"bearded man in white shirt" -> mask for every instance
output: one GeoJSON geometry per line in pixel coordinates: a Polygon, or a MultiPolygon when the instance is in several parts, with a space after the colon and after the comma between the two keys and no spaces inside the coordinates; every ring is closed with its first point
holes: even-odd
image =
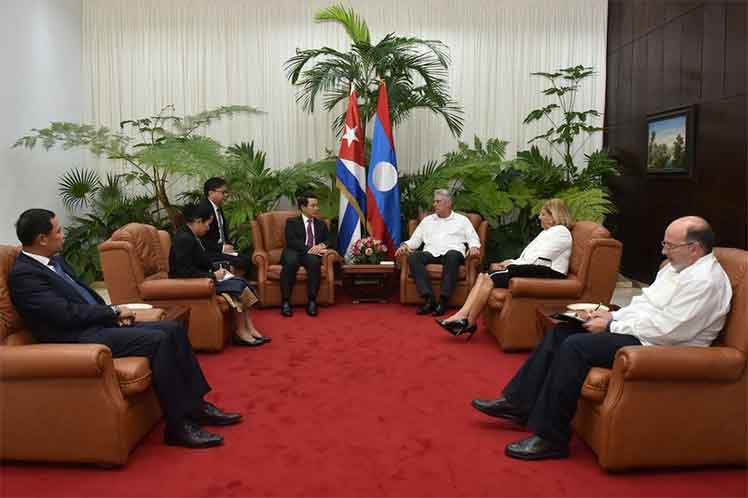
{"type": "Polygon", "coordinates": [[[708,223],[702,218],[691,216],[674,220],[666,230],[661,250],[668,263],[659,271],[653,284],[632,300],[631,304],[614,312],[594,311],[582,325],[562,323],[547,332],[543,340],[503,390],[503,397],[495,400],[472,400],[473,407],[486,414],[527,426],[534,433],[531,437],[509,444],[504,451],[509,457],[528,460],[566,457],[571,436],[571,426],[584,380],[591,367],[611,368],[617,350],[626,346],[709,346],[722,329],[729,311],[732,292],[728,277],[712,253],[714,234],[708,223]]]}
{"type": "Polygon", "coordinates": [[[417,314],[439,316],[445,313],[447,303],[456,285],[459,266],[465,262],[466,252],[468,256],[479,254],[481,244],[477,232],[468,218],[452,210],[452,198],[447,190],[439,189],[434,192],[433,208],[435,213],[424,218],[409,239],[402,243],[394,255],[408,254],[408,264],[413,275],[418,293],[424,299],[424,304],[417,309],[417,314]],[[443,264],[443,269],[439,301],[436,300],[429,276],[426,271],[426,264],[443,264]],[[418,251],[422,244],[424,249],[418,251]]]}

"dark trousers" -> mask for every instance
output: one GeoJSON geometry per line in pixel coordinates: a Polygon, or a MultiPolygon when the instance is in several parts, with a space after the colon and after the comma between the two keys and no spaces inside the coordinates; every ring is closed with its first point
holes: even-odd
{"type": "Polygon", "coordinates": [[[129,327],[104,328],[88,332],[79,338],[79,342],[103,344],[111,349],[113,357],[141,356],[148,357],[153,375],[153,384],[168,424],[178,423],[201,406],[203,396],[211,390],[194,354],[185,329],[181,323],[173,321],[155,321],[153,322],[137,322],[129,327]]]}
{"type": "Polygon", "coordinates": [[[286,248],[282,251],[281,260],[282,268],[280,278],[281,294],[284,301],[290,300],[291,295],[296,279],[298,269],[301,265],[306,269],[307,275],[307,288],[308,298],[310,301],[315,300],[320,286],[321,270],[321,256],[313,255],[286,248]]]}
{"type": "Polygon", "coordinates": [[[499,288],[508,288],[509,282],[513,277],[536,278],[542,278],[561,279],[566,278],[566,275],[556,271],[547,266],[537,265],[509,265],[505,271],[495,272],[491,273],[490,276],[494,283],[494,287],[499,288]]]}
{"type": "Polygon", "coordinates": [[[576,324],[560,323],[546,333],[544,338],[505,388],[503,392],[506,399],[528,417],[528,428],[541,437],[560,444],[567,444],[571,436],[571,422],[575,413],[584,380],[592,367],[611,368],[616,351],[622,347],[642,344],[634,336],[605,332],[593,334],[576,324]]]}
{"type": "Polygon", "coordinates": [[[442,302],[446,303],[452,294],[456,285],[459,267],[465,260],[464,256],[460,251],[451,250],[440,256],[434,256],[430,253],[422,251],[415,251],[408,256],[408,263],[415,282],[418,293],[425,299],[430,298],[434,296],[433,290],[430,279],[426,270],[426,265],[431,264],[442,264],[443,268],[440,294],[442,302]]]}

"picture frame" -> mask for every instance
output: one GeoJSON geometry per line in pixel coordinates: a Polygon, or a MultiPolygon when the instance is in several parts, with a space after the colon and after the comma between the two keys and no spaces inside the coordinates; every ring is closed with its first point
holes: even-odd
{"type": "Polygon", "coordinates": [[[647,141],[646,162],[645,166],[647,174],[665,177],[672,176],[676,177],[680,176],[692,177],[693,173],[695,134],[694,126],[695,106],[689,106],[654,114],[647,115],[647,141]]]}

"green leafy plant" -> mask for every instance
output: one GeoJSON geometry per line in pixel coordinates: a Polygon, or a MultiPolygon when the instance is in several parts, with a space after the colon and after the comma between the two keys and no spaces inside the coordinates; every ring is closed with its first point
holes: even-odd
{"type": "MultiPolygon", "coordinates": [[[[173,206],[168,194],[170,180],[184,176],[192,176],[221,170],[225,159],[221,145],[213,139],[197,134],[198,130],[209,125],[212,121],[240,114],[255,114],[262,111],[248,106],[223,106],[194,115],[181,117],[174,114],[174,107],[170,105],[165,107],[155,116],[122,121],[119,126],[120,131],[115,132],[106,127],[97,127],[90,125],[65,122],[52,122],[48,128],[35,129],[15,142],[14,147],[25,147],[32,149],[38,145],[48,150],[57,144],[64,149],[82,147],[97,155],[121,162],[127,169],[124,178],[128,181],[136,180],[148,190],[148,195],[153,198],[152,215],[157,220],[168,218],[174,226],[180,218],[177,208],[173,206]]],[[[77,179],[71,174],[68,190],[75,188],[77,179]]]]}
{"type": "Polygon", "coordinates": [[[155,200],[149,196],[131,196],[126,193],[124,185],[127,181],[123,175],[108,174],[103,181],[95,171],[84,169],[75,169],[65,173],[59,180],[60,194],[66,206],[70,206],[73,212],[84,208],[88,211],[72,217],[72,223],[65,227],[65,242],[62,254],[84,281],[91,282],[102,278],[97,246],[106,239],[117,229],[130,222],[139,222],[160,225],[149,215],[149,209],[155,200]]]}
{"type": "MultiPolygon", "coordinates": [[[[296,54],[285,62],[285,69],[292,84],[299,86],[297,100],[305,111],[314,112],[316,100],[321,97],[324,110],[331,111],[340,102],[348,98],[352,87],[356,89],[359,99],[359,110],[364,128],[376,111],[378,86],[381,77],[387,84],[392,124],[396,126],[408,118],[414,109],[425,109],[442,117],[455,137],[460,134],[463,126],[463,110],[450,96],[447,77],[450,60],[447,47],[441,41],[399,36],[389,33],[376,43],[372,42],[367,23],[352,9],[337,4],[317,12],[315,18],[316,22],[333,22],[343,26],[351,41],[350,50],[344,52],[328,47],[313,49],[297,49],[296,54]]],[[[342,130],[345,117],[344,111],[333,120],[332,129],[337,134],[342,130]]]]}

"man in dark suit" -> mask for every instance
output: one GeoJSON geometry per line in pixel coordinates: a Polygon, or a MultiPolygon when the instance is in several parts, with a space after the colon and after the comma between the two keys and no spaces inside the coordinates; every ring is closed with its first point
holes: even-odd
{"type": "Polygon", "coordinates": [[[306,309],[308,315],[313,316],[317,315],[316,297],[320,286],[321,268],[321,259],[326,252],[330,242],[329,238],[330,234],[325,222],[317,218],[319,211],[318,199],[312,194],[306,193],[297,199],[297,205],[301,211],[301,215],[287,220],[285,228],[285,235],[286,245],[281,256],[282,269],[280,279],[282,298],[281,314],[289,318],[293,314],[290,299],[299,266],[304,266],[307,272],[307,283],[308,301],[306,309]]]}
{"type": "Polygon", "coordinates": [[[99,295],[78,279],[72,270],[58,254],[64,245],[64,236],[59,221],[53,212],[42,209],[30,209],[21,214],[16,225],[17,235],[23,246],[8,279],[12,301],[37,340],[43,343],[94,343],[109,346],[113,357],[144,356],[149,358],[154,386],[166,418],[165,443],[193,448],[211,447],[223,444],[222,436],[201,429],[201,425],[227,425],[239,422],[242,415],[235,413],[225,413],[202,399],[210,388],[194,355],[185,330],[180,323],[169,321],[147,322],[134,322],[134,314],[130,309],[106,305],[99,295]]]}
{"type": "Polygon", "coordinates": [[[212,262],[228,262],[232,269],[232,273],[242,274],[250,269],[251,263],[250,258],[238,254],[235,245],[229,240],[229,230],[222,207],[229,193],[227,183],[222,177],[213,177],[204,182],[204,196],[199,205],[201,209],[209,208],[214,214],[214,221],[205,235],[200,238],[212,262]]]}

